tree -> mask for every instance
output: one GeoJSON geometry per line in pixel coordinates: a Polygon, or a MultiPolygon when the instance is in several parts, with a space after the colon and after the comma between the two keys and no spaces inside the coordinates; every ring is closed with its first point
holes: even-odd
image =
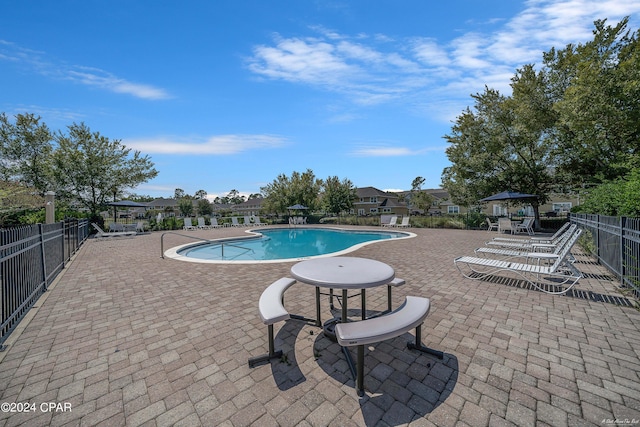
{"type": "Polygon", "coordinates": [[[227,201],[224,203],[235,204],[239,204],[244,202],[245,200],[244,196],[241,195],[236,189],[232,189],[227,195],[225,198],[227,201]]]}
{"type": "Polygon", "coordinates": [[[283,174],[279,175],[274,181],[266,186],[260,189],[265,198],[263,205],[263,209],[268,212],[283,213],[287,212],[287,207],[297,204],[301,204],[312,210],[318,209],[319,203],[319,196],[322,185],[322,180],[316,179],[312,170],[308,169],[305,173],[293,172],[290,178],[283,174]]]}
{"type": "Polygon", "coordinates": [[[443,184],[456,202],[469,206],[473,205],[480,199],[494,193],[507,190],[538,195],[536,199],[531,200],[538,226],[539,222],[539,205],[545,203],[553,186],[552,171],[550,167],[550,154],[554,145],[550,135],[555,119],[552,108],[553,104],[546,93],[545,76],[543,72],[537,73],[532,65],[527,65],[516,74],[511,83],[513,91],[512,97],[505,97],[495,90],[486,88],[484,93],[475,95],[475,112],[468,108],[456,121],[451,134],[444,136],[451,145],[446,151],[452,165],[443,171],[443,184]]]}
{"type": "Polygon", "coordinates": [[[590,190],[585,201],[574,209],[574,211],[587,213],[614,216],[619,216],[640,217],[640,168],[636,167],[628,174],[624,177],[611,181],[606,182],[590,190]]]}
{"type": "Polygon", "coordinates": [[[28,187],[19,183],[8,181],[0,181],[0,227],[4,226],[8,218],[22,211],[40,209],[44,206],[44,200],[32,187],[28,187]]]}
{"type": "Polygon", "coordinates": [[[207,193],[205,190],[199,190],[194,194],[194,198],[197,199],[206,199],[207,193]]]}
{"type": "Polygon", "coordinates": [[[192,199],[188,197],[184,197],[178,201],[178,207],[182,216],[187,217],[192,215],[194,206],[193,205],[192,199]]]}
{"type": "Polygon", "coordinates": [[[175,200],[179,200],[185,197],[186,194],[184,190],[180,188],[176,188],[174,192],[174,198],[175,200]]]}
{"type": "Polygon", "coordinates": [[[554,154],[558,160],[559,171],[574,185],[607,182],[625,176],[640,159],[640,43],[637,31],[630,33],[627,29],[628,17],[614,27],[606,26],[606,20],[595,21],[594,39],[586,44],[570,45],[560,50],[552,49],[544,55],[544,61],[549,78],[549,93],[553,95],[555,103],[554,108],[560,117],[555,132],[557,148],[554,154]]]}
{"type": "Polygon", "coordinates": [[[321,201],[323,209],[327,212],[338,215],[343,212],[348,211],[353,207],[356,194],[356,190],[351,181],[345,178],[341,181],[337,176],[332,176],[324,180],[321,201]]]}
{"type": "Polygon", "coordinates": [[[205,198],[202,198],[197,201],[197,210],[199,215],[211,215],[213,212],[212,206],[210,202],[205,198]]]}
{"type": "Polygon", "coordinates": [[[155,177],[158,172],[154,169],[153,164],[148,156],[142,156],[139,151],[132,152],[123,145],[120,140],[113,140],[91,131],[84,123],[68,126],[68,134],[60,132],[56,135],[58,146],[53,156],[54,176],[58,185],[57,192],[63,197],[76,200],[89,210],[92,216],[97,216],[99,211],[103,208],[108,197],[114,197],[120,195],[125,189],[134,187],[155,177]]]}
{"type": "Polygon", "coordinates": [[[42,196],[47,190],[53,190],[51,164],[51,157],[53,150],[52,141],[53,137],[49,129],[44,123],[40,124],[40,117],[32,114],[19,114],[15,116],[15,121],[13,125],[3,112],[0,116],[0,179],[18,181],[23,184],[35,188],[42,196]]]}
{"type": "Polygon", "coordinates": [[[418,176],[412,182],[412,186],[410,194],[410,203],[412,207],[416,209],[421,210],[426,213],[432,204],[434,199],[432,195],[422,191],[422,186],[425,182],[425,178],[418,176]]]}

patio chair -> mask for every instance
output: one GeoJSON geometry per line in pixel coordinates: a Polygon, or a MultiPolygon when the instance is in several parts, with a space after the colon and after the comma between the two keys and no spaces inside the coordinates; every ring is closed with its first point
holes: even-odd
{"type": "Polygon", "coordinates": [[[193,225],[190,217],[185,217],[184,219],[184,223],[183,230],[196,230],[196,227],[193,225]]]}
{"type": "Polygon", "coordinates": [[[514,234],[515,229],[510,219],[508,218],[504,218],[504,217],[498,219],[498,232],[504,232],[508,230],[512,233],[510,234],[514,234]]]}
{"type": "Polygon", "coordinates": [[[235,227],[239,227],[241,225],[238,221],[238,218],[236,217],[231,217],[231,226],[235,227]]]}
{"type": "Polygon", "coordinates": [[[571,236],[560,252],[552,265],[546,266],[538,264],[518,263],[507,260],[499,260],[466,256],[455,258],[454,263],[464,277],[475,280],[481,280],[502,272],[511,273],[519,276],[536,289],[549,294],[557,295],[567,293],[578,281],[583,276],[568,259],[571,249],[583,231],[579,228],[571,236]],[[541,279],[547,283],[540,283],[541,279]],[[464,266],[468,272],[463,271],[464,266]]]}
{"type": "Polygon", "coordinates": [[[217,218],[213,217],[212,217],[210,221],[211,225],[209,226],[212,228],[219,228],[223,226],[224,225],[220,225],[217,221],[217,218]]]}
{"type": "Polygon", "coordinates": [[[144,225],[143,221],[138,221],[136,225],[135,231],[143,233],[145,231],[144,226],[144,225]]]}
{"type": "Polygon", "coordinates": [[[243,225],[248,227],[253,225],[250,216],[244,216],[244,223],[243,225]]]}
{"type": "Polygon", "coordinates": [[[129,236],[131,237],[136,235],[135,231],[106,232],[97,224],[92,222],[92,226],[97,230],[96,237],[99,238],[120,237],[129,236]]]}
{"type": "Polygon", "coordinates": [[[533,235],[534,233],[533,226],[534,222],[534,218],[528,217],[523,219],[522,223],[516,225],[515,232],[517,233],[521,231],[524,231],[528,233],[526,234],[533,235]]]}
{"type": "Polygon", "coordinates": [[[389,223],[381,224],[384,227],[394,227],[397,225],[397,221],[398,217],[396,216],[392,216],[390,219],[389,223]]]}
{"type": "Polygon", "coordinates": [[[206,224],[204,217],[198,217],[197,220],[198,223],[197,228],[200,229],[204,230],[205,229],[210,229],[211,227],[207,225],[206,224]]]}
{"type": "Polygon", "coordinates": [[[114,222],[109,224],[109,232],[121,232],[125,231],[124,226],[123,224],[114,222]]]}
{"type": "Polygon", "coordinates": [[[498,223],[496,222],[491,222],[490,218],[488,217],[487,216],[486,220],[488,227],[487,231],[489,232],[493,230],[498,231],[498,223]]]}

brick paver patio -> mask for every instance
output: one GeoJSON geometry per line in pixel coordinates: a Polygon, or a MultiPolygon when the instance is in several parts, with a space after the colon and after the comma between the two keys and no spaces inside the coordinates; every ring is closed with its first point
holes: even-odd
{"type": "MultiPolygon", "coordinates": [[[[640,425],[640,313],[636,308],[599,300],[598,295],[610,295],[624,301],[608,272],[578,253],[576,266],[587,275],[578,284],[582,297],[552,296],[506,284],[464,279],[452,263],[455,257],[470,253],[492,235],[484,231],[413,229],[417,238],[372,244],[352,254],[389,263],[408,284],[394,291],[395,307],[409,294],[431,297],[432,309],[423,326],[423,343],[446,353],[443,361],[405,349],[410,334],[369,347],[365,359],[365,396],[358,399],[350,373],[339,347],[312,325],[293,321],[276,325],[276,345],[286,353],[283,359],[249,369],[246,359],[267,351],[267,332],[257,313],[257,301],[264,286],[288,274],[293,263],[250,265],[212,265],[160,259],[160,232],[109,241],[89,240],[32,312],[32,318],[10,337],[8,349],[0,354],[0,402],[36,404],[23,413],[0,412],[0,426],[120,426],[199,426],[397,426],[401,425],[432,426],[567,426],[640,425]]],[[[286,307],[292,312],[314,316],[314,290],[298,283],[286,292],[286,307]]],[[[368,292],[369,309],[382,310],[386,307],[386,293],[382,288],[368,292]]],[[[242,229],[189,232],[207,238],[244,234],[242,229]]],[[[189,242],[185,237],[165,235],[166,247],[189,242]]],[[[323,318],[331,317],[327,302],[323,301],[323,318]]]]}

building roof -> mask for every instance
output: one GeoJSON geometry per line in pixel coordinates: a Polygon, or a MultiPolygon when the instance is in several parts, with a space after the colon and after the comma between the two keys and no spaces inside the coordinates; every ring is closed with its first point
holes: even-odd
{"type": "Polygon", "coordinates": [[[357,187],[356,190],[357,197],[373,197],[377,196],[384,197],[398,197],[393,193],[389,193],[374,187],[357,187]]]}

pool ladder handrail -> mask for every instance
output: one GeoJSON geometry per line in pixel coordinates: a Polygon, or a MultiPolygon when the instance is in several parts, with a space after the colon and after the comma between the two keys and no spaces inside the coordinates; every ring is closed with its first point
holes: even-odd
{"type": "Polygon", "coordinates": [[[179,236],[186,237],[205,242],[213,243],[221,246],[222,258],[224,258],[224,245],[237,248],[242,249],[246,251],[254,251],[248,248],[224,242],[225,241],[217,241],[213,240],[186,234],[184,234],[172,231],[168,231],[161,234],[161,258],[164,259],[164,236],[167,234],[174,234],[179,236]]]}

